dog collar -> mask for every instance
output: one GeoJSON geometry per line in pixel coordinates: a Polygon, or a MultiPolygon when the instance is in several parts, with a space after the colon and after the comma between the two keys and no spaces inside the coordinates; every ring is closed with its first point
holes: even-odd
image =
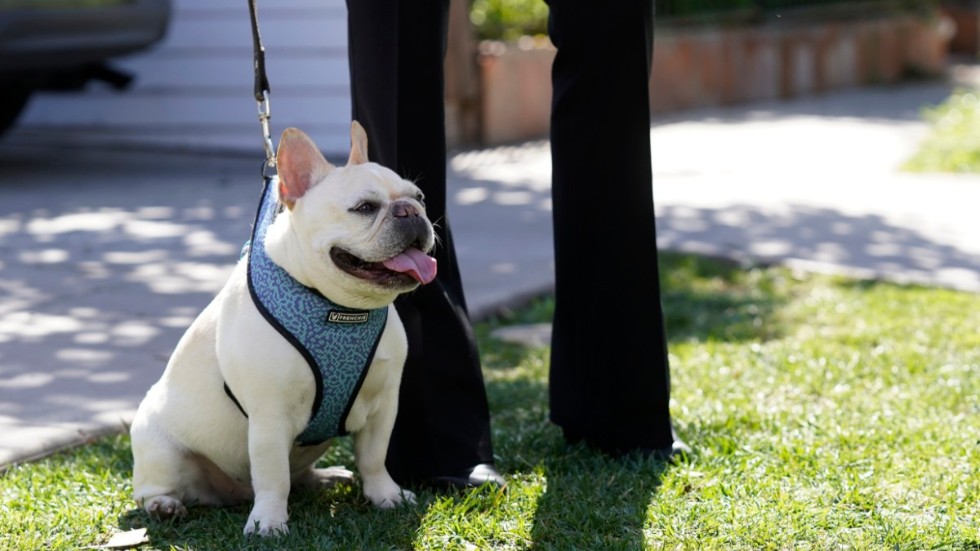
{"type": "MultiPolygon", "coordinates": [[[[253,301],[261,314],[306,360],[314,375],[316,392],[308,425],[296,439],[302,446],[319,444],[335,436],[347,434],[344,424],[372,360],[387,320],[387,307],[370,310],[351,309],[334,303],[314,289],[304,286],[268,257],[265,248],[266,231],[282,208],[278,195],[278,178],[272,177],[266,179],[251,238],[242,251],[247,255],[248,288],[253,301]]],[[[225,390],[242,412],[246,413],[226,384],[225,390]]]]}

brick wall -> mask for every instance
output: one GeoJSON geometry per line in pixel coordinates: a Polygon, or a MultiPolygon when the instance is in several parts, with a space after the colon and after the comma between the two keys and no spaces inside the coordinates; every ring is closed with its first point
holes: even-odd
{"type": "MultiPolygon", "coordinates": [[[[953,26],[947,18],[923,19],[901,15],[873,20],[784,25],[773,24],[739,28],[657,28],[651,82],[651,112],[657,114],[701,107],[727,105],[753,101],[792,97],[852,86],[894,83],[911,76],[939,75],[944,70],[953,26]]],[[[555,52],[550,44],[521,44],[483,43],[479,57],[481,106],[480,144],[487,145],[547,137],[550,96],[550,66],[555,52]]]]}
{"type": "Polygon", "coordinates": [[[943,12],[953,23],[955,27],[955,32],[950,43],[950,51],[974,57],[980,55],[980,6],[973,3],[956,3],[950,2],[943,5],[943,12]]]}
{"type": "Polygon", "coordinates": [[[653,112],[658,113],[703,106],[726,105],[751,101],[793,97],[852,86],[894,83],[907,77],[940,74],[944,69],[952,27],[941,20],[926,20],[909,17],[893,17],[879,20],[822,23],[818,25],[768,26],[734,29],[710,29],[691,31],[661,29],[656,39],[651,90],[653,112]]]}

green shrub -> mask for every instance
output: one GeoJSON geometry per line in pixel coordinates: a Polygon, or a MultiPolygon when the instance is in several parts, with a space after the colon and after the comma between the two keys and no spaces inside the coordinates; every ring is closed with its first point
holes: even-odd
{"type": "Polygon", "coordinates": [[[547,33],[548,6],[543,0],[474,0],[471,6],[470,15],[470,20],[476,28],[477,38],[482,39],[514,40],[524,35],[542,35],[547,33]]]}
{"type": "MultiPolygon", "coordinates": [[[[871,7],[892,11],[896,10],[924,12],[931,12],[938,8],[939,0],[867,0],[859,2],[852,0],[655,0],[657,17],[660,22],[669,22],[673,17],[678,20],[713,21],[735,18],[744,22],[746,15],[750,17],[785,13],[797,9],[836,7],[843,9],[845,13],[866,15],[871,7]]],[[[469,15],[470,20],[475,27],[477,39],[513,40],[525,35],[547,35],[548,7],[544,0],[472,0],[469,15]]]]}

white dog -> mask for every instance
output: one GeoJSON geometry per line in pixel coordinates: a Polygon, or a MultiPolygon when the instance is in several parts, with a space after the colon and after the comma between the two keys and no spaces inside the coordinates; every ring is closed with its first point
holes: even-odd
{"type": "Polygon", "coordinates": [[[150,514],[161,519],[186,514],[186,505],[229,505],[255,499],[243,532],[264,535],[287,531],[287,500],[291,485],[329,484],[353,478],[344,468],[313,469],[334,434],[352,433],[357,466],[366,499],[385,509],[415,498],[392,479],[384,464],[396,413],[399,385],[407,350],[406,334],[392,303],[397,296],[435,278],[435,260],[426,254],[434,247],[434,229],[425,215],[420,189],[388,169],[367,160],[367,135],[356,121],[351,129],[352,149],[346,167],[332,166],[303,132],[287,128],[277,151],[278,185],[269,184],[249,247],[227,283],[182,336],[160,380],[148,391],[131,426],[134,461],[134,499],[150,514]],[[285,285],[258,275],[263,260],[290,281],[285,285]],[[306,295],[302,302],[280,289],[284,286],[306,295]],[[351,337],[364,326],[375,328],[367,337],[351,337]],[[307,332],[318,343],[304,343],[297,333],[307,332]],[[335,386],[349,393],[347,397],[333,397],[335,386]],[[355,364],[353,373],[333,364],[355,364]],[[334,338],[327,328],[349,332],[334,338]]]}

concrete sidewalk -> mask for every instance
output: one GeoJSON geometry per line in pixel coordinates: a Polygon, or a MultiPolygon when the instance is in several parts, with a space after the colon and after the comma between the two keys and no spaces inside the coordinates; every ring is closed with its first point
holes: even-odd
{"type": "MultiPolygon", "coordinates": [[[[252,156],[186,155],[130,148],[79,147],[78,138],[26,127],[17,130],[0,143],[0,465],[37,457],[103,432],[122,428],[160,372],[184,328],[222,285],[248,232],[260,190],[259,159],[252,156]]],[[[909,174],[897,170],[927,133],[919,108],[942,101],[957,84],[948,81],[838,92],[800,100],[685,113],[652,124],[659,245],[665,249],[726,256],[749,262],[782,262],[805,268],[980,291],[980,217],[971,212],[980,204],[980,177],[909,174]]],[[[476,318],[549,289],[553,283],[550,217],[550,165],[547,141],[452,154],[450,161],[450,213],[471,311],[476,318]]],[[[596,182],[593,193],[603,193],[603,182],[596,182]]]]}

